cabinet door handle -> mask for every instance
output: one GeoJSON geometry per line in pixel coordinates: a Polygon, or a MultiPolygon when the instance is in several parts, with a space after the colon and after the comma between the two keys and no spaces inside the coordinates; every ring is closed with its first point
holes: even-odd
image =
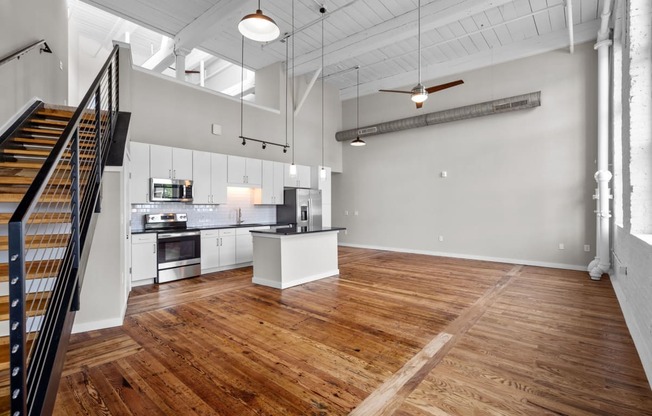
{"type": "Polygon", "coordinates": [[[217,238],[216,239],[216,246],[219,247],[220,243],[219,245],[219,240],[221,239],[217,238]]]}
{"type": "Polygon", "coordinates": [[[155,255],[156,251],[156,243],[154,243],[153,246],[153,252],[155,255]]]}
{"type": "Polygon", "coordinates": [[[172,171],[173,170],[169,169],[169,175],[168,173],[169,178],[172,178],[172,171]]]}
{"type": "Polygon", "coordinates": [[[173,170],[173,178],[176,178],[176,170],[173,170]]]}
{"type": "Polygon", "coordinates": [[[220,244],[218,245],[222,246],[222,239],[220,236],[219,241],[220,239],[220,244]]]}

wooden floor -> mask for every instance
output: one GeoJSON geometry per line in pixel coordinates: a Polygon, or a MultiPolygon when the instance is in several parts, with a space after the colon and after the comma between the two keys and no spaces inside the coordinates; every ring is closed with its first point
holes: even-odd
{"type": "Polygon", "coordinates": [[[609,280],[591,281],[587,273],[348,248],[340,248],[340,276],[281,291],[251,284],[251,268],[212,274],[179,282],[135,288],[131,296],[124,327],[73,335],[55,409],[57,415],[346,415],[559,415],[652,415],[652,395],[609,280]]]}

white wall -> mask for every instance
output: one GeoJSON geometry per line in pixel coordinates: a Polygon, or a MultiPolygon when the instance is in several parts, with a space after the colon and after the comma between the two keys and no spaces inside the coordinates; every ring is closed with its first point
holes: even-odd
{"type": "MultiPolygon", "coordinates": [[[[340,234],[340,243],[476,258],[501,259],[517,262],[584,269],[593,255],[582,250],[585,244],[595,245],[594,204],[592,200],[596,129],[595,112],[596,55],[590,44],[577,46],[574,55],[562,50],[461,74],[465,84],[430,96],[422,110],[416,110],[407,95],[380,93],[360,98],[360,126],[541,90],[543,106],[532,109],[364,138],[368,146],[358,148],[346,145],[342,148],[344,173],[333,177],[333,225],[348,227],[348,235],[340,234]],[[446,180],[439,176],[441,171],[448,171],[446,180]]],[[[344,129],[355,128],[355,100],[348,100],[342,107],[344,129]]],[[[450,81],[454,78],[424,82],[426,86],[450,81]]]]}
{"type": "Polygon", "coordinates": [[[124,191],[125,181],[122,167],[114,168],[106,167],[102,181],[102,211],[98,217],[95,231],[93,235],[80,300],[80,310],[76,313],[73,332],[80,332],[122,325],[124,314],[126,310],[128,277],[125,272],[124,244],[129,244],[125,237],[130,220],[129,213],[125,209],[124,191]]]}
{"type": "Polygon", "coordinates": [[[36,0],[22,0],[18,1],[0,1],[0,57],[4,57],[40,39],[45,39],[53,52],[40,54],[38,49],[33,51],[17,60],[12,61],[0,67],[0,90],[2,94],[0,101],[0,125],[2,125],[33,97],[38,97],[51,104],[63,104],[67,99],[68,43],[67,28],[67,0],[40,1],[36,0]],[[63,68],[58,68],[61,61],[63,68]]]}
{"type": "MultiPolygon", "coordinates": [[[[124,75],[121,71],[121,109],[132,112],[130,131],[132,141],[173,146],[291,163],[292,149],[285,155],[279,147],[269,146],[263,151],[260,144],[250,143],[243,147],[237,138],[240,134],[240,101],[215,92],[197,87],[140,69],[133,69],[124,75]],[[222,125],[222,136],[211,135],[211,123],[222,125]]],[[[321,165],[321,88],[316,84],[295,120],[295,163],[313,166],[321,165]]],[[[244,136],[285,144],[285,113],[264,108],[245,102],[244,111],[244,136]]],[[[338,90],[327,86],[325,102],[325,165],[330,166],[336,171],[340,171],[342,166],[341,144],[335,141],[335,132],[341,130],[341,113],[338,90]]],[[[299,77],[297,91],[309,81],[299,77]]],[[[120,57],[122,67],[127,61],[123,52],[120,57]]]]}
{"type": "Polygon", "coordinates": [[[648,378],[652,387],[652,234],[650,234],[652,189],[650,170],[652,163],[652,130],[650,126],[650,113],[652,106],[651,78],[652,66],[650,43],[652,36],[652,5],[646,0],[625,2],[617,2],[614,43],[613,47],[612,104],[611,128],[613,136],[612,158],[615,168],[613,186],[616,214],[612,223],[614,234],[612,239],[613,249],[611,279],[625,318],[648,378]]]}

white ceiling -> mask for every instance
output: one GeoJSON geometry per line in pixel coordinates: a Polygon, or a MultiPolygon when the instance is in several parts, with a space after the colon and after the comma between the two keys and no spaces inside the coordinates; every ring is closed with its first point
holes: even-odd
{"type": "MultiPolygon", "coordinates": [[[[295,34],[295,71],[297,75],[313,73],[321,67],[321,28],[319,8],[323,2],[328,9],[324,23],[324,56],[326,82],[339,88],[343,100],[355,96],[356,72],[350,68],[360,65],[360,94],[365,95],[379,90],[411,87],[417,83],[417,0],[295,0],[295,29],[309,26],[295,34]]],[[[565,8],[565,0],[421,0],[422,78],[449,81],[461,72],[570,46],[565,8]]],[[[175,47],[188,50],[197,48],[232,62],[239,63],[241,59],[241,37],[236,26],[243,15],[255,12],[257,0],[82,0],[87,3],[174,39],[175,47]]],[[[573,29],[575,44],[594,40],[598,29],[598,19],[603,0],[572,0],[573,29]]],[[[286,45],[278,40],[264,45],[248,40],[245,47],[245,66],[255,70],[286,59],[286,45]]],[[[291,2],[287,0],[263,0],[260,5],[264,13],[274,19],[283,33],[291,32],[291,2]]]]}

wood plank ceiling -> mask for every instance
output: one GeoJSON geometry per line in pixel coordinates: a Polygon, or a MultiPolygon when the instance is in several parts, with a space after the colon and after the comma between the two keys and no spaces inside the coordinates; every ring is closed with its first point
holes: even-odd
{"type": "MultiPolygon", "coordinates": [[[[295,0],[295,28],[307,27],[296,34],[295,55],[295,74],[311,74],[321,66],[321,29],[319,7],[323,2],[328,10],[324,23],[325,67],[326,82],[339,88],[342,100],[355,96],[356,73],[350,69],[360,64],[360,94],[365,95],[383,88],[413,87],[417,80],[417,0],[295,0]]],[[[537,54],[569,46],[566,0],[422,0],[422,78],[447,80],[461,72],[537,54]]],[[[240,35],[236,26],[243,15],[254,12],[258,3],[254,0],[186,0],[182,2],[174,0],[82,0],[87,3],[174,39],[175,45],[185,49],[197,48],[233,63],[240,63],[240,35]]],[[[572,0],[574,43],[582,43],[596,39],[602,0],[572,0]]],[[[278,40],[264,45],[248,41],[245,66],[255,70],[286,59],[286,45],[278,40]]],[[[282,33],[291,32],[291,3],[287,0],[264,0],[261,4],[262,11],[276,21],[282,33]]]]}

